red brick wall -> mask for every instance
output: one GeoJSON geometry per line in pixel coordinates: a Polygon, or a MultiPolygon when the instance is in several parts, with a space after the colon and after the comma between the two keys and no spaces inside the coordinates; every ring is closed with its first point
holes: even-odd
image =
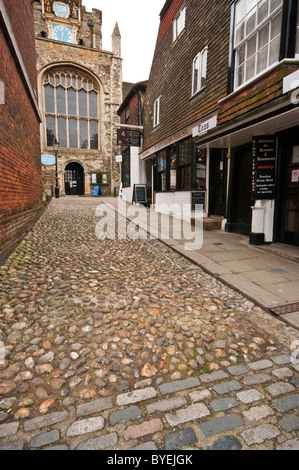
{"type": "Polygon", "coordinates": [[[31,0],[13,0],[3,0],[5,7],[8,16],[19,48],[21,53],[24,64],[32,86],[36,91],[37,87],[36,63],[35,44],[34,22],[33,17],[33,8],[31,4],[31,0]]]}
{"type": "MultiPolygon", "coordinates": [[[[26,89],[10,45],[0,23],[0,79],[5,85],[5,103],[0,105],[0,263],[10,250],[26,233],[41,213],[42,205],[41,155],[40,144],[39,120],[26,89]]],[[[16,20],[14,31],[18,30],[18,36],[20,43],[23,36],[23,44],[22,48],[25,66],[29,67],[32,84],[36,83],[36,64],[33,69],[32,54],[32,48],[34,52],[34,36],[32,32],[28,33],[28,29],[33,25],[28,11],[28,17],[24,17],[22,21],[16,20]]],[[[14,0],[8,0],[6,4],[15,4],[16,19],[21,10],[14,0]]],[[[28,7],[31,0],[27,0],[23,2],[28,7]]],[[[14,21],[13,14],[10,21],[14,21]]]]}
{"type": "Polygon", "coordinates": [[[157,43],[159,43],[162,38],[172,24],[174,17],[178,11],[182,4],[184,0],[174,0],[169,7],[162,18],[161,18],[159,30],[158,34],[157,43]]]}

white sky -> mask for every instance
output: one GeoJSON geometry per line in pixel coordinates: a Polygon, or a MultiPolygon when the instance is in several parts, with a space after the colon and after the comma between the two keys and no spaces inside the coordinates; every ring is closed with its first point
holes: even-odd
{"type": "Polygon", "coordinates": [[[83,0],[82,3],[86,8],[87,11],[91,11],[93,7],[102,11],[102,23],[103,49],[108,51],[112,50],[111,36],[116,22],[118,23],[122,41],[121,42],[123,65],[123,81],[134,83],[148,79],[158,32],[160,16],[159,15],[164,5],[166,0],[152,0],[148,2],[144,0],[83,0]]]}

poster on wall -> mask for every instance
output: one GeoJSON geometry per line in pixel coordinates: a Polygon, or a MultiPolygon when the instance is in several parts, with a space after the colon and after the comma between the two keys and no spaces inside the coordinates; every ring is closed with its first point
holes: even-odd
{"type": "Polygon", "coordinates": [[[253,137],[252,148],[252,200],[257,200],[274,199],[276,191],[276,137],[272,135],[267,136],[259,136],[253,137]]]}

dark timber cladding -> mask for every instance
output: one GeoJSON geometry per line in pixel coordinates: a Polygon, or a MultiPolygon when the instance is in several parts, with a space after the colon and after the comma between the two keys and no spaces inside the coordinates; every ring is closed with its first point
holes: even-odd
{"type": "Polygon", "coordinates": [[[193,131],[196,127],[201,133],[205,133],[217,124],[217,114],[220,99],[225,98],[227,90],[227,67],[229,54],[230,16],[230,5],[226,0],[206,2],[196,2],[189,0],[166,1],[160,15],[160,25],[147,90],[147,97],[145,105],[144,145],[141,155],[141,159],[151,159],[153,163],[153,196],[156,207],[166,202],[175,201],[182,207],[187,203],[195,210],[199,210],[197,206],[204,206],[204,213],[208,212],[208,153],[206,148],[194,145],[193,131]],[[202,204],[195,204],[194,197],[200,197],[202,204]]]}

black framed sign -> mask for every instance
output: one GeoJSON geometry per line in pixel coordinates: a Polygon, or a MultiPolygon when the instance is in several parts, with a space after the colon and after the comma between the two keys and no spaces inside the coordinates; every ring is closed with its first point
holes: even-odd
{"type": "Polygon", "coordinates": [[[133,202],[140,203],[146,203],[147,201],[147,189],[145,184],[134,184],[133,198],[133,202]]]}
{"type": "Polygon", "coordinates": [[[206,191],[198,191],[196,192],[192,192],[191,195],[191,210],[194,211],[197,209],[201,209],[202,207],[202,210],[206,211],[206,191]]]}
{"type": "Polygon", "coordinates": [[[141,132],[137,130],[118,129],[117,132],[117,144],[123,146],[133,146],[140,147],[141,145],[141,132]]]}
{"type": "Polygon", "coordinates": [[[252,200],[274,199],[276,191],[276,137],[272,135],[260,136],[253,137],[252,148],[252,200]]]}

